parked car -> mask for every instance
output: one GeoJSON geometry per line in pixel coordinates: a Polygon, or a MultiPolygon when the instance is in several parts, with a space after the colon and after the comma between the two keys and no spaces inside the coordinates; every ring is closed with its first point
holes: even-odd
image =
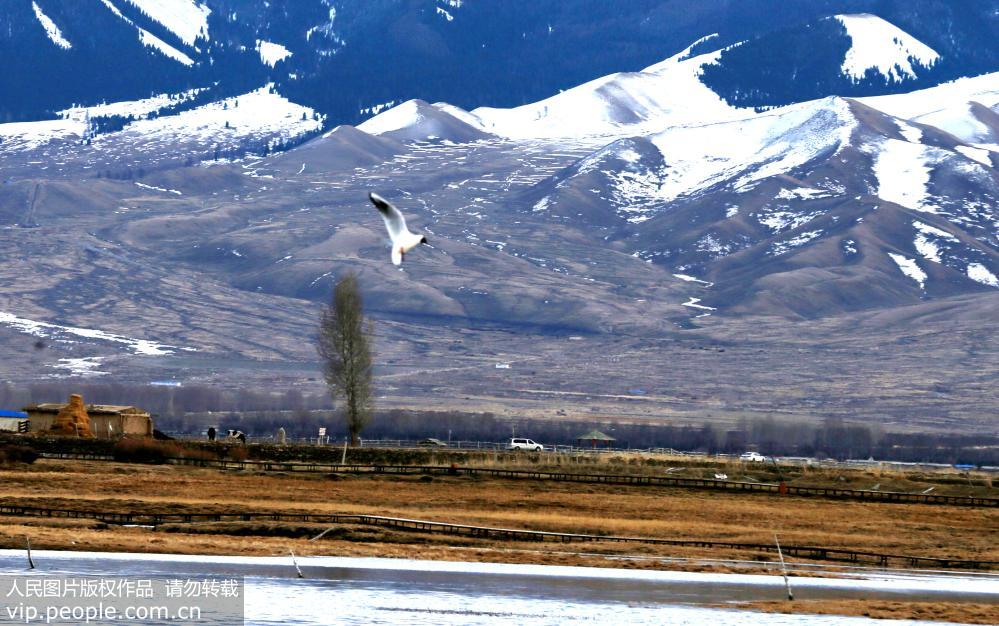
{"type": "Polygon", "coordinates": [[[543,451],[544,448],[542,444],[533,441],[533,440],[525,438],[512,438],[507,445],[506,449],[512,451],[516,450],[539,451],[543,451]]]}
{"type": "Polygon", "coordinates": [[[447,443],[435,438],[426,438],[418,442],[418,445],[422,447],[448,447],[447,443]]]}
{"type": "Polygon", "coordinates": [[[756,452],[749,451],[744,453],[740,456],[740,460],[744,462],[766,462],[766,457],[756,452]]]}

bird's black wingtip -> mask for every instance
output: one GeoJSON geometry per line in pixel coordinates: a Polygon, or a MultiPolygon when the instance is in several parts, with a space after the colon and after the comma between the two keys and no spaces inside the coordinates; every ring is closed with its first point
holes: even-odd
{"type": "Polygon", "coordinates": [[[369,199],[374,205],[380,209],[388,209],[388,202],[381,197],[377,194],[373,192],[369,192],[369,199]]]}

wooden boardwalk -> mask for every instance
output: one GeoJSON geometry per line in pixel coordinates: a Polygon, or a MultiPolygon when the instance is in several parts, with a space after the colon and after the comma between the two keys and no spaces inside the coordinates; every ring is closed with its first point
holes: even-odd
{"type": "MultiPolygon", "coordinates": [[[[161,513],[137,512],[118,512],[11,505],[0,505],[0,515],[22,517],[67,518],[93,519],[116,525],[158,525],[172,523],[250,522],[307,523],[330,525],[367,525],[407,532],[416,532],[508,541],[557,542],[599,542],[634,543],[715,549],[726,549],[777,552],[775,544],[745,543],[701,540],[595,535],[475,526],[432,521],[371,515],[328,513],[285,513],[268,511],[229,513],[203,512],[161,513]]],[[[784,554],[803,558],[831,561],[874,564],[882,567],[897,566],[903,567],[978,570],[999,570],[999,561],[948,559],[815,546],[781,545],[784,554]]]]}
{"type": "MultiPolygon", "coordinates": [[[[522,480],[537,480],[580,483],[663,487],[767,494],[874,502],[942,505],[993,508],[999,507],[999,498],[937,494],[913,493],[786,485],[767,483],[644,475],[579,473],[448,466],[444,465],[384,465],[301,462],[210,460],[171,458],[168,463],[236,471],[249,471],[296,473],[422,475],[472,476],[522,480]]],[[[92,455],[46,455],[47,458],[74,458],[111,461],[112,457],[100,457],[92,455]]]]}

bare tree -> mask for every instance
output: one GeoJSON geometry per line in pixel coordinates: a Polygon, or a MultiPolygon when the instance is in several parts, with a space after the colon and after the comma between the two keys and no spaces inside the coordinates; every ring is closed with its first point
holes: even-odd
{"type": "Polygon", "coordinates": [[[362,298],[356,275],[350,272],[335,285],[330,304],[324,307],[321,313],[317,343],[317,350],[322,362],[326,382],[334,399],[342,399],[345,418],[351,444],[356,446],[359,441],[359,435],[371,417],[372,379],[372,359],[369,342],[372,331],[372,324],[364,319],[362,298]]]}

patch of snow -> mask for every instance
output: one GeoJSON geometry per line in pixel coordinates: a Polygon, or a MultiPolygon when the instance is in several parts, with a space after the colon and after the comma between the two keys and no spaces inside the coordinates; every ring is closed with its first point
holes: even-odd
{"type": "Polygon", "coordinates": [[[939,128],[957,137],[966,143],[979,143],[990,140],[992,133],[987,125],[978,120],[971,111],[969,103],[976,102],[988,108],[992,108],[999,104],[999,72],[974,77],[959,79],[930,88],[902,94],[859,98],[862,103],[897,118],[914,121],[939,128]]]}
{"type": "Polygon", "coordinates": [[[409,100],[376,115],[356,127],[364,132],[377,135],[409,127],[418,124],[424,119],[419,110],[419,106],[416,100],[409,100]]]}
{"type": "Polygon", "coordinates": [[[263,63],[271,67],[275,67],[276,63],[292,56],[292,52],[283,45],[267,41],[257,40],[256,45],[256,49],[263,63]]]}
{"type": "Polygon", "coordinates": [[[199,37],[209,39],[207,19],[211,11],[207,6],[192,0],[123,0],[135,6],[152,19],[161,24],[174,34],[184,43],[188,46],[192,46],[199,37]]]}
{"type": "Polygon", "coordinates": [[[968,158],[988,167],[993,167],[990,155],[990,151],[985,149],[961,145],[956,147],[955,150],[968,158]]]}
{"type": "Polygon", "coordinates": [[[178,195],[184,195],[179,190],[169,189],[158,187],[137,182],[135,182],[135,185],[142,188],[158,191],[166,193],[172,193],[178,195]]]}
{"type": "Polygon", "coordinates": [[[662,154],[667,165],[658,196],[663,201],[703,190],[727,181],[738,191],[749,190],[757,181],[793,170],[824,154],[831,153],[848,144],[857,122],[845,100],[834,96],[812,102],[784,107],[745,119],[702,126],[685,126],[672,128],[650,138],[662,154]]]}
{"type": "Polygon", "coordinates": [[[21,318],[8,313],[0,312],[0,324],[4,324],[17,330],[38,337],[57,337],[65,334],[115,343],[123,344],[137,354],[155,356],[163,356],[173,354],[177,349],[176,347],[157,343],[147,340],[131,338],[98,330],[65,326],[21,318]]]}
{"type": "Polygon", "coordinates": [[[693,282],[702,284],[708,287],[712,287],[714,283],[707,281],[702,280],[692,276],[684,274],[679,274],[675,273],[673,276],[681,280],[688,282],[693,282]]]}
{"type": "Polygon", "coordinates": [[[852,42],[841,67],[842,72],[856,81],[862,80],[869,69],[875,69],[887,79],[897,83],[905,77],[916,78],[916,73],[913,68],[912,60],[926,68],[932,67],[941,57],[938,53],[899,28],[877,16],[869,14],[839,15],[834,17],[843,24],[852,42]]]}
{"type": "Polygon", "coordinates": [[[36,2],[32,1],[32,6],[37,19],[43,27],[49,39],[59,47],[65,49],[71,49],[72,45],[62,34],[60,30],[56,25],[41,9],[36,2]]]}
{"type": "Polygon", "coordinates": [[[445,18],[447,22],[451,22],[455,19],[448,11],[438,6],[436,9],[437,14],[441,15],[445,18]]]}
{"type": "Polygon", "coordinates": [[[53,368],[68,370],[70,374],[75,376],[86,377],[107,375],[109,373],[96,369],[101,366],[101,362],[106,357],[84,357],[82,358],[60,358],[57,364],[52,365],[53,368]]]}
{"type": "Polygon", "coordinates": [[[485,130],[482,124],[481,120],[462,108],[446,103],[435,103],[432,106],[458,119],[463,122],[480,130],[485,130]]]}
{"type": "Polygon", "coordinates": [[[969,263],[967,267],[967,274],[969,278],[975,281],[988,286],[999,288],[999,278],[981,263],[969,263]]]}
{"type": "Polygon", "coordinates": [[[182,103],[192,98],[205,89],[203,88],[197,88],[176,94],[161,94],[140,100],[109,103],[87,107],[74,107],[57,112],[61,117],[81,122],[87,117],[107,117],[112,116],[133,117],[137,118],[170,106],[182,103]]]}
{"type": "Polygon", "coordinates": [[[795,229],[809,222],[823,214],[821,211],[808,213],[800,213],[792,211],[768,211],[756,215],[758,221],[769,228],[775,234],[795,229]]]}
{"type": "Polygon", "coordinates": [[[786,241],[774,243],[771,247],[769,254],[776,256],[782,255],[794,249],[802,246],[820,236],[823,231],[817,230],[802,233],[786,241]]]}
{"type": "Polygon", "coordinates": [[[902,255],[894,253],[888,253],[898,266],[902,273],[913,280],[919,285],[920,289],[925,289],[925,282],[927,279],[927,275],[918,265],[914,259],[910,259],[902,255]]]}
{"type": "Polygon", "coordinates": [[[724,256],[731,252],[732,248],[731,244],[722,244],[714,235],[709,233],[701,237],[695,244],[696,249],[701,252],[708,252],[717,254],[720,256],[724,256]]]}
{"type": "Polygon", "coordinates": [[[979,120],[972,110],[972,104],[968,102],[961,102],[955,105],[943,107],[924,114],[915,119],[921,123],[936,127],[956,137],[966,143],[994,142],[999,137],[991,127],[979,120]]]}
{"type": "Polygon", "coordinates": [[[858,252],[857,245],[855,241],[851,239],[847,239],[842,241],[842,246],[844,251],[848,254],[855,254],[858,252]]]}
{"type": "MultiPolygon", "coordinates": [[[[271,84],[249,93],[209,104],[171,116],[166,116],[150,120],[140,120],[129,125],[124,132],[133,133],[145,142],[150,150],[183,141],[215,142],[223,132],[227,138],[235,140],[245,137],[267,135],[276,135],[283,138],[289,138],[321,128],[323,121],[314,119],[313,109],[298,105],[275,93],[271,84]]],[[[102,143],[107,136],[102,135],[95,138],[95,143],[102,143]]]]}
{"type": "Polygon", "coordinates": [[[690,297],[688,301],[681,305],[702,310],[711,311],[717,310],[717,308],[703,305],[699,304],[702,299],[690,297]]]}
{"type": "Polygon", "coordinates": [[[192,66],[195,62],[189,56],[178,50],[142,28],[138,28],[139,36],[141,43],[146,46],[154,48],[164,55],[177,61],[186,66],[192,66]]]}
{"type": "Polygon", "coordinates": [[[941,244],[939,240],[944,240],[957,243],[958,239],[947,232],[918,221],[914,221],[913,225],[918,232],[914,240],[914,246],[921,256],[928,260],[939,264],[942,263],[940,252],[941,244]]]}
{"type": "Polygon", "coordinates": [[[833,194],[827,190],[821,189],[807,188],[785,189],[782,188],[775,197],[776,199],[791,200],[797,199],[804,200],[818,199],[831,197],[833,194]]]}
{"type": "Polygon", "coordinates": [[[910,125],[900,120],[895,120],[897,126],[901,135],[903,136],[905,140],[911,143],[921,143],[923,134],[921,129],[910,125]]]}
{"type": "Polygon", "coordinates": [[[913,222],[913,226],[919,231],[924,234],[942,238],[954,242],[958,242],[959,240],[951,234],[947,232],[924,223],[917,220],[913,222]]]}
{"type": "Polygon", "coordinates": [[[999,279],[986,267],[980,263],[968,263],[968,278],[974,281],[990,287],[995,287],[999,290],[999,279]]]}
{"type": "Polygon", "coordinates": [[[726,218],[730,218],[736,216],[739,212],[739,206],[733,205],[726,208],[726,218]]]}
{"type": "Polygon", "coordinates": [[[886,139],[873,146],[865,146],[866,150],[874,152],[875,161],[873,170],[878,182],[877,196],[882,199],[912,209],[932,213],[936,213],[936,207],[926,204],[927,188],[933,166],[945,157],[947,153],[940,149],[893,139],[886,139]]]}

